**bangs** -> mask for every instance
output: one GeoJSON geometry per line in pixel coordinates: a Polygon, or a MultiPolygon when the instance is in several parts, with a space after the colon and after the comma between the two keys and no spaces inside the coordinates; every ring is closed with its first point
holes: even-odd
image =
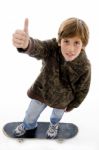
{"type": "Polygon", "coordinates": [[[77,24],[77,22],[74,23],[70,25],[65,26],[63,29],[63,31],[62,31],[60,36],[63,38],[68,37],[74,37],[75,36],[82,37],[82,29],[81,25],[77,24]]]}

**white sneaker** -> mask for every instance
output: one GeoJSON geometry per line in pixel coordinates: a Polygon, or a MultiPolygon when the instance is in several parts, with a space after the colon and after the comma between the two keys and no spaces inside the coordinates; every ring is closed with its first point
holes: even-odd
{"type": "Polygon", "coordinates": [[[56,125],[50,124],[48,129],[47,132],[47,137],[50,138],[55,138],[56,137],[58,132],[59,124],[54,124],[56,125]]]}
{"type": "Polygon", "coordinates": [[[26,132],[25,128],[24,127],[23,123],[19,124],[21,125],[18,125],[14,131],[14,135],[18,137],[19,137],[25,134],[26,132]]]}

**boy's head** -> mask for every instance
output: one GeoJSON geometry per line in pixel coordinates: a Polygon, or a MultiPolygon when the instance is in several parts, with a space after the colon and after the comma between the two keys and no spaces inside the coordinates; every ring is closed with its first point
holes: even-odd
{"type": "Polygon", "coordinates": [[[58,35],[58,43],[62,42],[61,41],[61,39],[65,38],[70,37],[78,36],[81,40],[83,44],[83,48],[84,47],[88,44],[89,36],[89,30],[87,25],[83,20],[76,18],[70,18],[66,20],[62,22],[62,23],[59,28],[58,35]]]}
{"type": "Polygon", "coordinates": [[[82,49],[83,51],[85,47],[88,43],[89,35],[89,31],[87,26],[84,21],[81,20],[76,18],[71,18],[69,19],[68,19],[61,24],[59,29],[58,36],[58,44],[61,48],[61,52],[64,57],[67,61],[71,61],[75,59],[77,57],[78,57],[82,49]]]}

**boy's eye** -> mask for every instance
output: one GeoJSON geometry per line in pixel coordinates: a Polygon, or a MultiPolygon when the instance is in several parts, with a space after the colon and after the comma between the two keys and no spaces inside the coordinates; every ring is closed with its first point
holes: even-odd
{"type": "Polygon", "coordinates": [[[81,43],[78,41],[76,41],[75,44],[78,45],[81,43]]]}
{"type": "Polygon", "coordinates": [[[65,43],[69,43],[69,40],[64,40],[65,43]]]}

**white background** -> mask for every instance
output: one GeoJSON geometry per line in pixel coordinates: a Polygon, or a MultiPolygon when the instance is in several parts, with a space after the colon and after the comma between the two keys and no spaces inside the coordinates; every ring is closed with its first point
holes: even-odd
{"type": "MultiPolygon", "coordinates": [[[[99,69],[98,65],[99,57],[99,46],[98,41],[99,33],[98,0],[0,0],[0,150],[14,150],[12,149],[20,150],[30,150],[34,149],[39,150],[39,149],[46,150],[55,150],[53,149],[61,150],[59,149],[66,150],[99,150],[99,108],[98,110],[99,104],[98,86],[99,84],[99,69]],[[74,138],[63,142],[64,143],[58,143],[57,141],[35,140],[28,140],[21,144],[14,140],[7,137],[3,134],[2,129],[5,123],[13,121],[22,121],[26,110],[30,101],[26,94],[27,90],[30,86],[35,80],[40,71],[41,66],[41,62],[24,54],[19,54],[12,44],[12,35],[16,29],[23,29],[24,20],[27,16],[29,19],[29,30],[30,36],[43,40],[43,39],[47,39],[57,37],[57,32],[61,22],[66,19],[70,17],[77,17],[82,19],[88,24],[90,31],[90,40],[88,46],[86,47],[86,51],[92,65],[92,78],[90,90],[85,100],[79,108],[71,112],[64,115],[62,122],[70,122],[74,123],[79,127],[79,131],[78,135],[74,138]]],[[[52,108],[47,108],[42,114],[39,119],[41,121],[48,121],[51,113],[52,108]]]]}

